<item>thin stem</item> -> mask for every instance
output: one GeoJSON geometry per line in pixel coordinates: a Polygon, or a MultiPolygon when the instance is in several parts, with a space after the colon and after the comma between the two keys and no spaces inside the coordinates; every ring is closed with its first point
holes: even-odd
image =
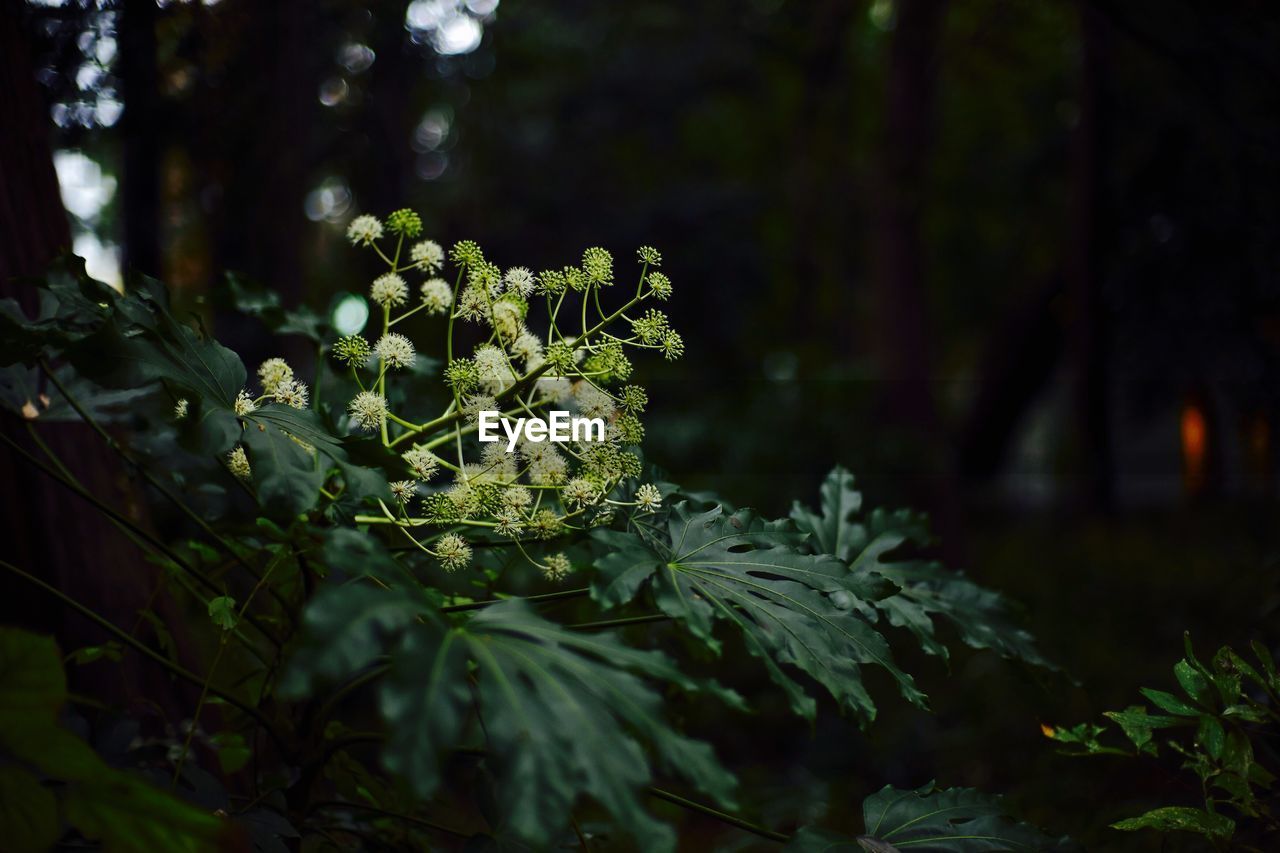
{"type": "Polygon", "coordinates": [[[565,627],[575,630],[590,630],[603,629],[670,620],[670,616],[660,613],[637,616],[574,624],[565,627]]]}
{"type": "Polygon", "coordinates": [[[311,810],[326,809],[349,809],[369,812],[380,816],[418,825],[459,838],[471,838],[474,833],[452,829],[424,819],[391,811],[363,803],[340,801],[321,801],[311,805],[311,810]]]}
{"type": "MultiPolygon", "coordinates": [[[[74,610],[89,619],[125,644],[151,659],[173,674],[196,686],[203,687],[205,681],[200,676],[169,660],[92,610],[41,579],[6,561],[0,559],[0,567],[15,574],[49,593],[74,610]]],[[[263,727],[277,744],[283,747],[284,742],[266,717],[257,709],[231,694],[210,685],[209,691],[254,719],[263,727]]]]}
{"type": "Polygon", "coordinates": [[[117,441],[93,418],[67,390],[57,378],[46,361],[42,358],[39,363],[46,375],[76,412],[107,444],[112,450],[133,467],[148,484],[155,488],[176,507],[195,523],[230,556],[256,578],[261,577],[256,569],[251,565],[211,527],[205,518],[190,508],[152,475],[147,468],[127,454],[117,441]]]}
{"type": "Polygon", "coordinates": [[[514,599],[532,603],[548,602],[587,596],[591,592],[589,587],[578,588],[524,597],[500,598],[444,606],[440,608],[440,612],[461,612],[479,609],[514,599]]]}
{"type": "Polygon", "coordinates": [[[706,805],[689,800],[664,789],[650,786],[647,791],[650,795],[674,804],[691,811],[708,816],[772,841],[783,843],[790,841],[791,836],[771,830],[730,814],[718,810],[706,805]]]}
{"type": "Polygon", "coordinates": [[[187,757],[194,734],[209,691],[211,681],[220,662],[227,645],[226,638],[226,631],[219,639],[219,646],[204,680],[180,754],[175,764],[174,770],[170,783],[170,789],[175,788],[180,777],[183,766],[187,757]]]}

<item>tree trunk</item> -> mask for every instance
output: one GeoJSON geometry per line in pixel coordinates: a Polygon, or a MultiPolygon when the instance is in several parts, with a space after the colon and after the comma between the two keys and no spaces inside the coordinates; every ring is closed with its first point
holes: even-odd
{"type": "Polygon", "coordinates": [[[126,0],[120,19],[120,67],[125,108],[121,125],[123,156],[122,192],[124,236],[123,265],[126,270],[134,270],[158,277],[164,277],[161,267],[160,172],[161,167],[160,122],[160,95],[158,86],[156,24],[157,4],[152,0],[126,0]]]}
{"type": "Polygon", "coordinates": [[[955,562],[963,559],[961,512],[949,446],[934,400],[921,225],[929,152],[933,141],[940,40],[946,9],[944,0],[903,0],[896,4],[897,16],[889,58],[888,87],[876,209],[872,211],[875,306],[872,331],[881,372],[881,409],[888,424],[899,430],[914,447],[938,454],[922,464],[928,469],[911,473],[928,481],[921,494],[913,497],[933,509],[946,555],[955,562]]]}
{"type": "Polygon", "coordinates": [[[1073,142],[1069,240],[1067,248],[1067,272],[1071,309],[1068,343],[1074,378],[1074,397],[1082,478],[1079,498],[1083,505],[1095,511],[1109,512],[1114,502],[1107,354],[1107,319],[1101,297],[1099,266],[1101,224],[1098,220],[1100,176],[1099,152],[1105,149],[1105,86],[1108,49],[1108,24],[1103,13],[1086,0],[1079,2],[1083,59],[1081,70],[1079,119],[1073,142]]]}
{"type": "MultiPolygon", "coordinates": [[[[37,576],[119,624],[130,625],[148,597],[153,576],[126,537],[99,514],[5,446],[0,452],[0,481],[7,485],[5,541],[0,549],[4,559],[37,576]]],[[[36,290],[15,277],[40,275],[70,244],[70,232],[52,160],[49,110],[36,81],[20,0],[0,0],[0,90],[6,94],[0,137],[0,297],[16,298],[30,316],[36,305],[36,290]]],[[[81,423],[44,423],[37,417],[30,424],[85,488],[125,515],[140,518],[143,513],[136,494],[98,437],[81,423]]],[[[100,628],[72,612],[50,595],[2,571],[3,622],[55,634],[64,651],[108,640],[100,628]]],[[[164,692],[138,677],[136,656],[125,660],[126,675],[101,667],[78,675],[78,685],[109,702],[125,703],[129,684],[154,699],[164,692]]],[[[0,412],[0,432],[38,457],[42,456],[19,416],[0,412]]]]}

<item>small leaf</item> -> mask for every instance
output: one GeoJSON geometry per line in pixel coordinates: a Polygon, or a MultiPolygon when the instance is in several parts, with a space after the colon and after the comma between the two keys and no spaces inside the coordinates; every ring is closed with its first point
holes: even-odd
{"type": "Polygon", "coordinates": [[[1168,713],[1183,716],[1198,716],[1200,712],[1183,702],[1178,698],[1167,692],[1150,688],[1141,688],[1139,692],[1141,693],[1158,707],[1168,713]]]}
{"type": "Polygon", "coordinates": [[[1209,681],[1197,669],[1184,659],[1179,661],[1174,668],[1175,676],[1185,692],[1195,701],[1205,707],[1211,707],[1211,687],[1209,681]]]}
{"type": "Polygon", "coordinates": [[[1228,817],[1198,809],[1186,807],[1162,807],[1147,812],[1140,816],[1119,821],[1111,825],[1115,829],[1130,831],[1141,829],[1153,829],[1164,832],[1175,831],[1187,831],[1201,834],[1215,840],[1229,840],[1235,832],[1235,822],[1228,817]]]}
{"type": "Polygon", "coordinates": [[[1215,718],[1209,715],[1201,715],[1197,736],[1197,740],[1212,759],[1217,760],[1222,756],[1225,742],[1225,732],[1220,722],[1215,718]]]}
{"type": "Polygon", "coordinates": [[[225,631],[233,630],[236,626],[238,621],[235,598],[223,595],[211,599],[208,605],[208,614],[215,625],[225,631]]]}
{"type": "Polygon", "coordinates": [[[1158,751],[1152,740],[1153,730],[1184,724],[1190,722],[1176,717],[1149,714],[1145,706],[1131,706],[1123,711],[1104,712],[1104,715],[1115,722],[1134,745],[1144,752],[1154,755],[1158,751]]]}

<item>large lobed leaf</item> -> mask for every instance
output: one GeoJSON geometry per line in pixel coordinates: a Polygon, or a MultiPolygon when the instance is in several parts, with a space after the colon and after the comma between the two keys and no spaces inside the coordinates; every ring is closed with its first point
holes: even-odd
{"type": "Polygon", "coordinates": [[[851,838],[811,827],[803,828],[785,848],[793,853],[833,853],[837,851],[870,851],[874,853],[894,853],[898,851],[919,851],[923,853],[982,853],[1062,850],[1071,849],[1067,839],[1053,839],[1031,825],[1017,821],[1007,815],[1000,798],[969,788],[938,789],[930,783],[916,790],[901,790],[888,786],[863,801],[864,834],[851,838]]]}
{"type": "Polygon", "coordinates": [[[887,511],[877,508],[862,517],[862,495],[856,490],[853,475],[840,466],[831,471],[820,488],[820,510],[815,512],[796,501],[790,518],[810,537],[814,552],[831,555],[848,565],[851,572],[872,571],[896,583],[898,591],[875,602],[893,626],[909,629],[927,652],[947,658],[949,650],[936,636],[935,617],[948,621],[967,645],[979,649],[990,649],[1004,656],[1042,666],[1050,666],[1036,650],[1031,635],[1011,622],[1008,603],[1000,594],[977,585],[958,572],[947,570],[936,562],[912,559],[891,561],[887,556],[907,543],[923,544],[929,540],[926,519],[907,510],[887,511]]]}
{"type": "Polygon", "coordinates": [[[517,599],[488,607],[464,621],[452,622],[409,583],[387,588],[356,583],[318,595],[306,612],[307,638],[291,664],[287,684],[294,695],[309,691],[317,682],[350,676],[389,650],[391,667],[379,690],[379,706],[389,732],[383,760],[388,769],[406,779],[420,798],[430,797],[440,782],[440,767],[451,752],[476,744],[493,770],[503,806],[504,830],[540,849],[560,839],[574,804],[587,796],[606,809],[643,849],[672,849],[675,842],[670,829],[652,817],[642,803],[655,766],[682,777],[724,805],[731,805],[734,778],[718,764],[710,747],[674,731],[663,719],[661,698],[648,682],[664,682],[689,690],[702,689],[661,653],[631,649],[605,634],[571,632],[538,616],[517,599]]]}
{"type": "Polygon", "coordinates": [[[697,515],[681,502],[668,515],[665,531],[643,537],[611,531],[596,531],[596,540],[607,548],[592,584],[592,596],[606,608],[626,604],[646,588],[657,606],[713,649],[720,648],[712,630],[718,620],[737,627],[749,651],[763,661],[771,677],[786,693],[795,712],[812,719],[816,703],[782,666],[794,666],[821,683],[844,708],[865,720],[875,719],[876,707],[863,684],[861,665],[878,666],[894,677],[904,698],[922,706],[926,700],[909,675],[896,666],[885,638],[868,619],[873,602],[893,593],[895,587],[876,572],[851,569],[833,556],[804,554],[802,538],[785,523],[764,523],[748,509],[727,516],[719,507],[697,515]]]}

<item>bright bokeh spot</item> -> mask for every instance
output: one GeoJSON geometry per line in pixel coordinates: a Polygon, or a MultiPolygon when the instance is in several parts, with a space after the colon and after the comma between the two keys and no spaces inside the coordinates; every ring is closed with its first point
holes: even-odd
{"type": "Polygon", "coordinates": [[[351,335],[359,333],[364,328],[369,316],[369,308],[364,298],[354,294],[348,294],[341,299],[334,308],[331,320],[335,330],[341,335],[351,335]]]}

